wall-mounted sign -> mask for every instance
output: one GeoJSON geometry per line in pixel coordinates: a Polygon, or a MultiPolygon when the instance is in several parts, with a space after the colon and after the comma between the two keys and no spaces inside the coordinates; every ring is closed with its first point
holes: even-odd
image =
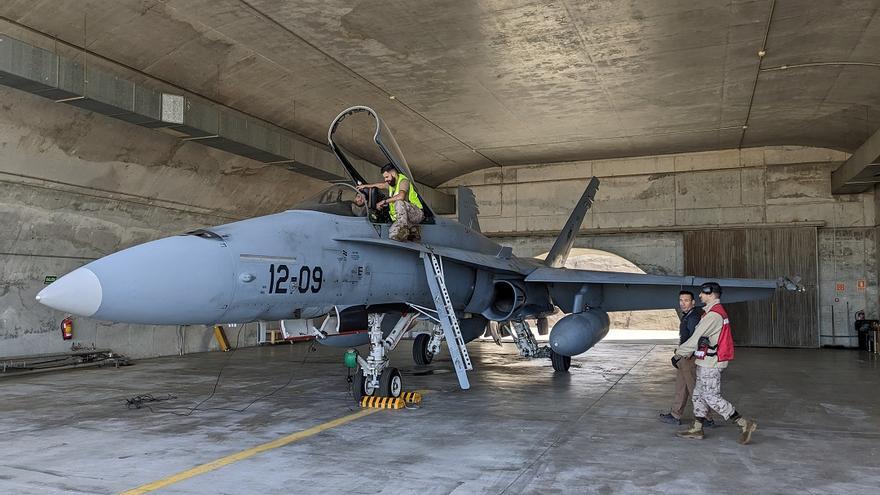
{"type": "Polygon", "coordinates": [[[857,290],[861,292],[866,290],[866,280],[858,280],[857,283],[857,290]]]}

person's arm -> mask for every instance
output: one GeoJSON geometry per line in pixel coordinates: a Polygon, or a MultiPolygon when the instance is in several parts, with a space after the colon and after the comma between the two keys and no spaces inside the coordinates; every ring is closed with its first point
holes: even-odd
{"type": "Polygon", "coordinates": [[[699,322],[696,326],[692,334],[688,340],[677,348],[675,354],[684,358],[690,357],[697,349],[699,339],[715,326],[719,326],[723,323],[720,315],[713,312],[708,312],[699,322]]]}
{"type": "Polygon", "coordinates": [[[385,189],[386,189],[390,186],[387,183],[383,181],[383,182],[374,183],[370,184],[364,184],[356,186],[356,189],[361,190],[372,188],[385,189]]]}
{"type": "Polygon", "coordinates": [[[404,200],[407,196],[409,192],[409,180],[402,180],[400,183],[400,187],[397,194],[379,202],[377,205],[378,208],[382,208],[386,205],[395,201],[404,200]]]}

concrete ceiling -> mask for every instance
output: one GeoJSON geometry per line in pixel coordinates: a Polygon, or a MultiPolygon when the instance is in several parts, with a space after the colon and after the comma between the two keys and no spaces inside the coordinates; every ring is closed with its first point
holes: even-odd
{"type": "Polygon", "coordinates": [[[393,129],[417,176],[430,185],[488,166],[563,161],[771,145],[804,145],[854,151],[880,126],[880,1],[778,0],[555,1],[337,0],[8,0],[0,3],[0,17],[12,25],[53,36],[140,71],[324,143],[328,124],[343,107],[360,103],[374,107],[393,129]]]}

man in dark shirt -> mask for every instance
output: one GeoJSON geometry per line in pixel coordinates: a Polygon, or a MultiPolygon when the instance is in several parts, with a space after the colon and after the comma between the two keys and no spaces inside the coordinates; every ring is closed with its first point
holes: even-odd
{"type": "MultiPolygon", "coordinates": [[[[686,359],[681,359],[677,364],[677,372],[675,386],[675,395],[671,409],[669,413],[660,414],[660,422],[678,425],[682,424],[681,420],[682,414],[691,397],[695,386],[696,376],[695,359],[691,357],[686,359]]],[[[684,343],[690,338],[701,319],[703,313],[701,309],[695,307],[696,302],[693,293],[689,291],[682,290],[679,295],[679,306],[682,312],[679,332],[680,344],[684,343]]],[[[704,426],[711,426],[715,423],[708,417],[704,426]]]]}

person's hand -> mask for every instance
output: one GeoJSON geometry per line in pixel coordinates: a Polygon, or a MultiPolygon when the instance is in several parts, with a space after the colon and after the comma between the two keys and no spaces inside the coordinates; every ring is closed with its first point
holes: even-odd
{"type": "Polygon", "coordinates": [[[376,205],[377,209],[381,209],[385,207],[387,201],[383,200],[378,202],[377,203],[376,205]]]}
{"type": "Polygon", "coordinates": [[[678,362],[683,358],[677,355],[675,355],[671,358],[671,362],[674,368],[678,369],[678,362]]]}
{"type": "Polygon", "coordinates": [[[360,184],[362,185],[357,185],[356,188],[357,190],[362,191],[370,187],[369,186],[368,184],[360,184]]]}

